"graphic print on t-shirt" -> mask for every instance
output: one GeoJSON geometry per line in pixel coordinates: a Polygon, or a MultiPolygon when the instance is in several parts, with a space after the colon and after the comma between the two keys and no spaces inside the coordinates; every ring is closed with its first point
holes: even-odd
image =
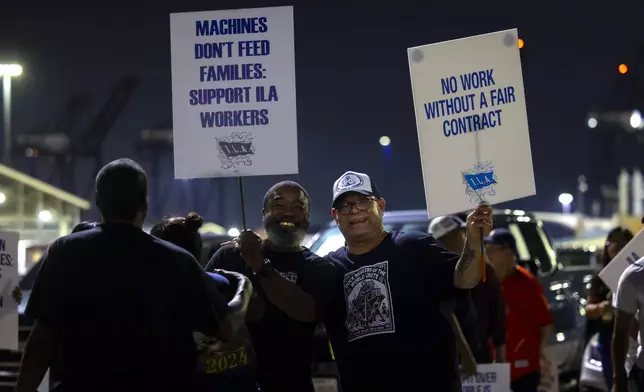
{"type": "Polygon", "coordinates": [[[395,332],[394,313],[388,277],[388,260],[372,265],[362,267],[344,275],[344,289],[346,304],[346,312],[347,316],[346,325],[349,342],[367,336],[395,332]]]}
{"type": "Polygon", "coordinates": [[[297,283],[297,280],[298,276],[297,272],[285,272],[277,271],[284,279],[292,283],[297,283]]]}

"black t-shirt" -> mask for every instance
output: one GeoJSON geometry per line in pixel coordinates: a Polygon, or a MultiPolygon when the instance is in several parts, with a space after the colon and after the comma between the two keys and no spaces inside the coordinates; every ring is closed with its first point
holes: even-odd
{"type": "MultiPolygon", "coordinates": [[[[226,386],[233,382],[238,384],[247,379],[250,385],[255,385],[256,358],[252,344],[251,338],[245,325],[239,328],[232,341],[222,344],[218,339],[202,335],[196,337],[199,356],[199,368],[205,376],[204,383],[210,388],[226,390],[226,386]]],[[[224,296],[226,302],[230,302],[235,296],[238,285],[237,281],[230,281],[225,277],[219,274],[209,273],[209,276],[216,285],[217,290],[224,296]]]]}
{"type": "Polygon", "coordinates": [[[395,391],[413,384],[416,388],[440,391],[460,391],[460,386],[455,339],[447,320],[440,311],[440,302],[463,298],[468,292],[454,288],[453,275],[458,256],[444,249],[431,236],[421,233],[391,232],[373,251],[360,255],[349,254],[344,246],[325,257],[338,267],[333,276],[320,277],[327,288],[324,298],[317,299],[318,306],[323,306],[324,321],[332,344],[341,379],[343,392],[395,391]]]}
{"type": "MultiPolygon", "coordinates": [[[[313,353],[313,334],[316,324],[297,321],[291,318],[271,303],[263,291],[261,283],[246,266],[239,252],[231,246],[224,246],[215,253],[207,265],[206,270],[221,269],[239,272],[249,277],[255,289],[266,301],[266,310],[263,318],[258,322],[248,324],[258,362],[258,382],[263,392],[282,392],[287,391],[308,392],[313,390],[311,370],[313,353]]],[[[277,252],[265,247],[264,256],[284,278],[296,284],[312,294],[317,287],[316,268],[319,263],[325,262],[307,249],[292,253],[277,252]]]]}
{"type": "Polygon", "coordinates": [[[227,306],[224,301],[212,301],[219,295],[207,286],[205,274],[193,256],[184,250],[147,234],[140,229],[128,224],[106,224],[90,230],[63,237],[52,243],[42,261],[26,310],[27,315],[54,330],[61,337],[61,381],[65,391],[138,391],[142,390],[177,391],[191,391],[197,372],[197,354],[193,330],[212,335],[216,334],[221,319],[226,316],[227,306]]]}

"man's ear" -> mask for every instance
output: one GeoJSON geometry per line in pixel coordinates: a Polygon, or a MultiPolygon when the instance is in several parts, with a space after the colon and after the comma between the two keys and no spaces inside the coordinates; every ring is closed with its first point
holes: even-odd
{"type": "Polygon", "coordinates": [[[332,211],[332,215],[336,224],[339,224],[338,219],[339,221],[339,215],[336,209],[332,208],[331,213],[332,211]]]}
{"type": "Polygon", "coordinates": [[[381,198],[376,201],[376,202],[380,210],[380,211],[384,213],[385,209],[386,203],[385,199],[381,198]]]}

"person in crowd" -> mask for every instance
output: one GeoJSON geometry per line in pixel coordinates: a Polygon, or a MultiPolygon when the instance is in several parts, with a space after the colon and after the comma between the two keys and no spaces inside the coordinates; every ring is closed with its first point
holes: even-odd
{"type": "MultiPolygon", "coordinates": [[[[588,320],[587,327],[589,335],[595,333],[599,333],[599,353],[601,357],[602,365],[602,371],[607,387],[613,386],[613,366],[611,352],[611,344],[613,332],[614,320],[614,312],[611,299],[612,295],[609,288],[604,283],[597,274],[591,280],[585,309],[588,320]]],[[[601,255],[602,267],[606,267],[610,262],[633,237],[633,233],[628,229],[620,227],[616,227],[609,232],[601,255]]]]}
{"type": "Polygon", "coordinates": [[[313,333],[317,323],[315,304],[311,296],[307,294],[318,281],[316,265],[323,260],[301,245],[309,225],[311,199],[305,189],[297,183],[290,181],[276,183],[264,196],[262,214],[267,237],[264,241],[250,231],[243,232],[234,244],[224,245],[213,255],[205,270],[210,271],[216,268],[244,273],[250,277],[258,294],[251,301],[247,323],[257,357],[258,367],[258,384],[263,392],[280,392],[287,391],[310,392],[314,390],[311,371],[313,354],[313,333]],[[249,238],[253,241],[252,248],[246,245],[249,238]]]}
{"type": "MultiPolygon", "coordinates": [[[[197,336],[197,345],[199,349],[199,364],[203,375],[202,379],[203,391],[246,392],[258,392],[255,380],[256,360],[250,337],[244,323],[245,321],[247,305],[252,293],[252,286],[249,280],[244,275],[233,272],[220,270],[215,273],[206,273],[215,284],[217,289],[223,294],[231,309],[240,309],[239,314],[242,318],[242,324],[230,343],[222,343],[218,339],[203,335],[197,336]]],[[[199,230],[203,224],[203,218],[194,212],[184,217],[173,217],[167,218],[153,227],[149,234],[172,243],[184,249],[197,258],[202,254],[202,241],[199,230]]]]}
{"type": "MultiPolygon", "coordinates": [[[[476,373],[476,368],[477,360],[474,353],[480,351],[480,347],[482,342],[478,335],[478,324],[477,315],[472,302],[471,296],[468,294],[463,300],[457,301],[445,301],[442,305],[442,312],[447,319],[455,336],[461,365],[461,372],[464,377],[470,376],[476,373]]],[[[464,241],[464,236],[460,249],[456,249],[459,244],[455,241],[451,242],[452,248],[440,241],[439,237],[448,238],[452,236],[446,236],[446,231],[450,231],[458,229],[465,227],[465,223],[458,218],[450,219],[453,217],[438,217],[433,219],[428,228],[428,232],[444,246],[450,251],[458,254],[463,251],[464,241]]]]}
{"type": "Polygon", "coordinates": [[[506,343],[507,347],[506,352],[507,360],[511,366],[511,391],[516,392],[537,392],[541,377],[541,360],[545,359],[544,348],[552,331],[553,319],[541,285],[533,275],[526,269],[517,265],[517,250],[516,241],[510,230],[500,228],[493,230],[490,236],[486,238],[486,253],[500,281],[506,305],[507,329],[506,343]]]}
{"type": "MultiPolygon", "coordinates": [[[[612,297],[612,301],[614,320],[613,336],[611,341],[613,366],[613,375],[612,384],[607,385],[612,388],[612,392],[644,391],[644,353],[641,347],[641,339],[644,326],[639,321],[639,316],[644,309],[644,258],[641,258],[627,267],[620,277],[617,290],[612,297]],[[629,365],[630,371],[627,375],[626,358],[630,346],[629,341],[632,337],[636,339],[639,346],[634,360],[629,365]]],[[[627,229],[617,228],[609,233],[605,253],[611,252],[612,258],[625,246],[630,233],[627,229]],[[610,236],[613,232],[617,233],[621,232],[621,236],[617,235],[610,236]]]]}
{"type": "Polygon", "coordinates": [[[61,386],[66,391],[192,391],[197,373],[197,352],[192,331],[198,331],[225,341],[231,340],[235,327],[226,316],[229,311],[223,298],[212,299],[219,294],[208,288],[204,272],[191,254],[182,249],[147,234],[141,229],[147,210],[147,178],[142,168],[131,159],[119,159],[104,166],[97,174],[95,188],[96,204],[102,215],[103,223],[95,228],[60,238],[52,243],[43,258],[25,313],[36,321],[25,347],[16,390],[20,392],[32,392],[36,390],[48,368],[61,349],[61,386]]]}
{"type": "MultiPolygon", "coordinates": [[[[502,294],[501,285],[491,265],[486,262],[486,282],[482,281],[472,289],[469,298],[474,304],[477,323],[477,339],[468,336],[468,341],[473,351],[474,357],[478,363],[505,362],[506,325],[505,302],[502,294]],[[491,347],[495,347],[492,353],[491,347]]],[[[444,216],[433,219],[427,231],[450,251],[457,254],[462,253],[465,245],[465,223],[457,216],[444,216]]],[[[467,310],[461,310],[463,314],[467,310]]]]}
{"type": "MultiPolygon", "coordinates": [[[[441,314],[441,306],[445,301],[462,298],[481,278],[480,229],[486,234],[492,229],[491,208],[487,205],[477,207],[467,220],[467,243],[461,256],[453,254],[442,247],[429,234],[417,233],[388,232],[384,229],[383,220],[385,202],[368,175],[354,172],[346,172],[333,185],[332,213],[346,241],[346,245],[325,257],[328,262],[316,264],[315,282],[308,292],[293,293],[292,300],[299,303],[307,302],[305,320],[323,319],[332,344],[343,392],[378,391],[395,391],[403,385],[423,385],[437,391],[461,391],[455,339],[447,319],[441,314]]],[[[258,266],[262,263],[262,241],[252,232],[244,231],[237,241],[247,263],[258,266]]]]}

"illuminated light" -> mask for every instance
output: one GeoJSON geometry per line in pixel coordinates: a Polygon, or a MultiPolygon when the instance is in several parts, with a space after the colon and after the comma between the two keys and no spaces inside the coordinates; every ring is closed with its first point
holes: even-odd
{"type": "Polygon", "coordinates": [[[628,71],[628,66],[625,64],[620,64],[618,67],[618,72],[621,74],[626,74],[628,71]]]}
{"type": "Polygon", "coordinates": [[[38,219],[43,222],[50,222],[53,218],[53,216],[51,212],[47,210],[43,210],[38,213],[38,219]]]}
{"type": "Polygon", "coordinates": [[[4,193],[0,192],[0,204],[3,204],[6,200],[6,195],[4,193]]]}
{"type": "Polygon", "coordinates": [[[571,204],[573,200],[573,196],[571,194],[567,193],[563,193],[559,195],[558,200],[562,205],[567,206],[571,204]]]}
{"type": "Polygon", "coordinates": [[[0,76],[16,77],[21,75],[23,71],[22,67],[20,65],[16,64],[0,64],[0,76]]]}
{"type": "Polygon", "coordinates": [[[383,136],[379,138],[379,142],[381,146],[386,147],[384,146],[389,146],[391,142],[391,139],[387,136],[383,136]]]}
{"type": "Polygon", "coordinates": [[[597,127],[598,123],[598,120],[596,118],[592,118],[592,117],[588,119],[588,127],[592,129],[597,127]]]}
{"type": "Polygon", "coordinates": [[[519,49],[522,49],[525,45],[524,40],[519,38],[518,41],[518,45],[519,49]]]}
{"type": "Polygon", "coordinates": [[[238,229],[233,227],[228,230],[228,235],[232,237],[236,237],[239,236],[240,232],[238,229]]]}
{"type": "Polygon", "coordinates": [[[641,113],[637,110],[634,110],[631,115],[630,120],[629,118],[630,126],[635,129],[642,127],[642,117],[641,113]]]}

